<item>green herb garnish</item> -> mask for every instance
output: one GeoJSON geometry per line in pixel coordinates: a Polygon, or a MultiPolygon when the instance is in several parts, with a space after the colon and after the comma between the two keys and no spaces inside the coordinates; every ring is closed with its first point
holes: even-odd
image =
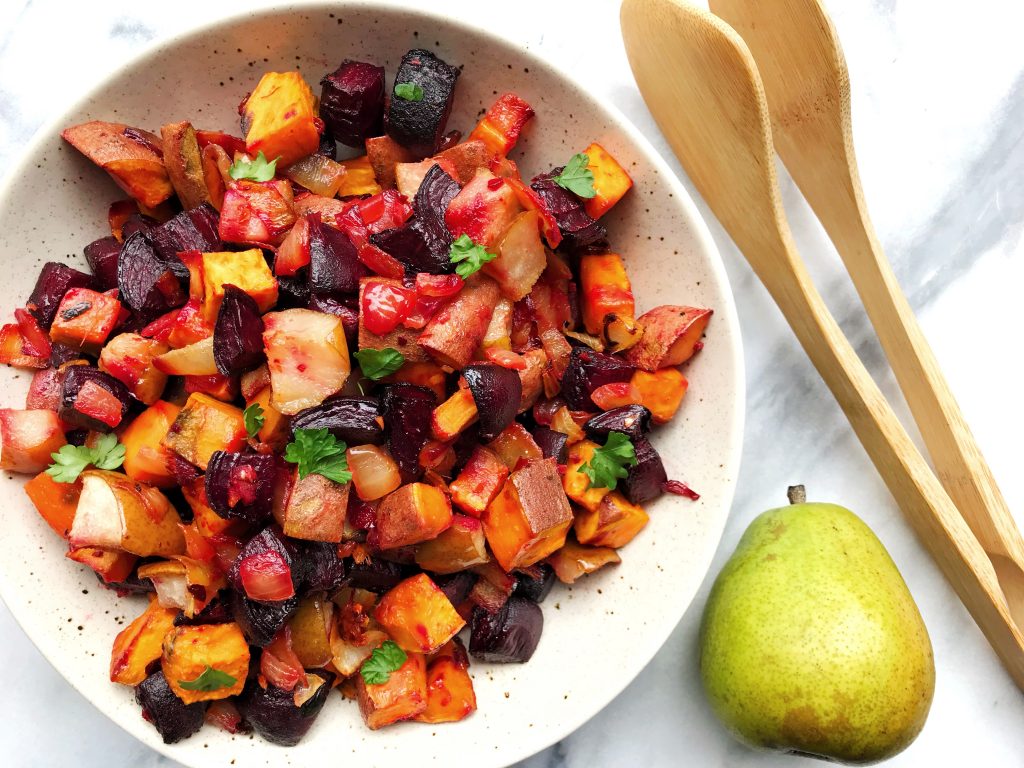
{"type": "Polygon", "coordinates": [[[303,479],[310,474],[319,474],[335,482],[342,484],[348,482],[353,475],[349,471],[345,452],[347,447],[345,443],[339,440],[325,428],[317,429],[295,429],[294,438],[286,447],[284,457],[287,462],[298,464],[299,478],[303,479]]]}
{"type": "Polygon", "coordinates": [[[397,350],[391,347],[382,349],[363,349],[356,352],[353,356],[357,361],[363,374],[369,379],[378,380],[395,372],[404,364],[406,358],[397,350]]]}
{"type": "Polygon", "coordinates": [[[361,666],[360,672],[366,684],[382,684],[387,682],[391,673],[398,670],[406,661],[407,655],[394,641],[388,640],[374,650],[370,656],[361,666]]]}
{"type": "Polygon", "coordinates": [[[178,681],[179,686],[183,689],[193,691],[210,692],[233,686],[238,681],[235,677],[207,665],[202,673],[192,681],[178,681]]]}
{"type": "Polygon", "coordinates": [[[261,150],[254,159],[239,158],[229,167],[229,174],[234,180],[248,179],[263,182],[272,180],[276,172],[276,164],[279,158],[269,162],[261,150]]]}
{"type": "Polygon", "coordinates": [[[46,471],[56,482],[73,483],[87,466],[92,465],[99,469],[112,470],[121,466],[125,457],[125,446],[119,443],[115,434],[102,434],[96,441],[95,447],[66,445],[50,455],[54,462],[46,471]]]}
{"type": "Polygon", "coordinates": [[[616,487],[619,479],[624,478],[628,475],[628,467],[636,466],[637,462],[634,446],[626,435],[620,432],[609,432],[604,446],[596,448],[590,460],[577,470],[587,476],[590,482],[588,487],[605,487],[613,491],[616,487]]]}
{"type": "Polygon", "coordinates": [[[394,88],[394,95],[404,100],[416,102],[422,101],[424,97],[424,92],[421,86],[410,82],[404,82],[402,83],[397,83],[394,88]]]}
{"type": "Polygon", "coordinates": [[[473,242],[469,236],[463,233],[452,243],[450,254],[450,262],[457,264],[456,273],[464,279],[480,270],[484,264],[496,258],[496,254],[488,252],[484,247],[473,242]]]}
{"type": "Polygon", "coordinates": [[[257,403],[252,403],[244,409],[243,414],[244,425],[249,438],[255,438],[265,422],[264,411],[262,407],[257,403]]]}
{"type": "Polygon", "coordinates": [[[559,175],[553,178],[556,184],[582,198],[593,198],[597,194],[594,185],[594,173],[588,168],[589,156],[583,153],[578,153],[573,156],[559,175]]]}

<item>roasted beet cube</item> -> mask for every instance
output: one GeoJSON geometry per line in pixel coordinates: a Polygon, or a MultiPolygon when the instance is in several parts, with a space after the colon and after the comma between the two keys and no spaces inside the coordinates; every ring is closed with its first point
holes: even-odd
{"type": "Polygon", "coordinates": [[[360,279],[371,274],[359,259],[356,247],[344,232],[318,221],[312,221],[310,225],[309,242],[310,257],[309,278],[310,292],[315,295],[353,295],[358,293],[360,279]]]}
{"type": "Polygon", "coordinates": [[[137,232],[124,241],[118,261],[118,286],[121,300],[131,308],[146,317],[154,317],[184,303],[187,297],[176,275],[168,263],[159,257],[149,237],[144,232],[137,232]]]}
{"type": "Polygon", "coordinates": [[[369,238],[369,243],[396,259],[411,270],[438,273],[443,267],[434,257],[428,247],[417,220],[413,219],[397,227],[371,234],[369,238]]]}
{"type": "Polygon", "coordinates": [[[539,605],[524,597],[512,596],[500,610],[492,614],[479,607],[474,608],[471,619],[470,654],[483,661],[505,663],[523,663],[530,659],[537,647],[543,628],[543,615],[539,605]]]}
{"type": "Polygon", "coordinates": [[[570,409],[586,411],[600,410],[591,399],[591,393],[602,385],[629,381],[635,371],[634,367],[617,357],[601,353],[582,347],[574,347],[568,365],[562,379],[562,394],[570,409]]]}
{"type": "Polygon", "coordinates": [[[27,304],[29,311],[36,319],[42,328],[49,329],[64,296],[71,288],[92,288],[94,280],[92,276],[64,264],[56,262],[48,262],[43,265],[27,304]]]}
{"type": "Polygon", "coordinates": [[[320,116],[328,130],[338,142],[351,147],[363,148],[366,139],[381,134],[384,107],[385,85],[384,68],[373,64],[345,59],[335,71],[324,76],[320,82],[322,87],[319,111],[320,116]]]}
{"type": "Polygon", "coordinates": [[[229,602],[235,620],[240,626],[249,642],[260,647],[264,647],[269,644],[291,616],[298,608],[300,600],[297,596],[275,603],[262,603],[247,598],[243,592],[231,590],[229,602]]]}
{"type": "MultiPolygon", "coordinates": [[[[290,577],[293,593],[303,577],[295,561],[296,547],[286,538],[272,525],[265,528],[249,540],[241,550],[227,573],[230,584],[236,589],[247,595],[253,584],[245,582],[255,571],[250,566],[257,562],[251,558],[261,558],[265,561],[276,562],[281,572],[286,572],[290,577]]],[[[265,600],[250,594],[249,598],[268,603],[286,603],[290,597],[283,600],[265,600]]]]}
{"type": "Polygon", "coordinates": [[[216,209],[209,203],[203,203],[187,211],[182,211],[164,223],[150,229],[150,238],[159,257],[166,262],[179,277],[187,279],[188,273],[176,254],[186,251],[215,252],[225,250],[218,234],[219,215],[216,209]]]}
{"type": "Polygon", "coordinates": [[[67,423],[87,429],[108,433],[121,424],[128,412],[131,402],[131,395],[123,383],[108,374],[90,366],[75,365],[67,368],[62,385],[61,397],[60,418],[67,423]]]}
{"type": "Polygon", "coordinates": [[[434,154],[440,145],[451,109],[456,82],[460,73],[459,69],[449,65],[427,50],[413,49],[405,54],[397,72],[386,119],[386,131],[397,143],[412,150],[421,156],[434,154]],[[414,98],[421,90],[423,96],[418,99],[414,98]]]}
{"type": "Polygon", "coordinates": [[[317,406],[301,411],[292,418],[290,425],[293,431],[297,429],[313,429],[326,428],[336,437],[349,445],[380,444],[384,442],[384,433],[378,421],[380,417],[380,406],[376,398],[370,397],[338,396],[329,399],[317,406]]]}
{"type": "Polygon", "coordinates": [[[607,229],[587,214],[580,198],[557,184],[553,179],[562,172],[563,168],[556,168],[550,172],[535,177],[529,186],[538,194],[548,210],[554,217],[566,243],[572,247],[581,248],[601,240],[607,237],[607,229]]]}
{"type": "Polygon", "coordinates": [[[611,409],[589,419],[584,425],[587,435],[592,439],[602,441],[611,432],[616,431],[627,435],[634,443],[651,430],[651,412],[644,406],[634,404],[611,409]]]}
{"type": "Polygon", "coordinates": [[[545,458],[553,458],[560,464],[565,464],[567,460],[567,435],[553,430],[545,426],[537,426],[532,430],[532,435],[537,444],[541,449],[545,458]]]}
{"type": "Polygon", "coordinates": [[[143,717],[155,726],[163,739],[164,743],[171,744],[193,735],[203,726],[206,704],[201,702],[187,705],[172,691],[162,671],[157,671],[148,677],[135,688],[135,699],[142,709],[143,717]]]}
{"type": "Polygon", "coordinates": [[[662,484],[667,481],[667,474],[660,456],[654,447],[646,438],[642,437],[633,441],[636,456],[637,464],[629,468],[627,476],[624,481],[623,494],[634,504],[640,504],[660,496],[663,492],[662,484]]]}
{"type": "Polygon", "coordinates": [[[228,284],[223,286],[224,294],[217,316],[213,337],[213,354],[218,371],[226,377],[256,367],[265,360],[265,356],[262,335],[265,329],[258,304],[249,294],[234,285],[228,284]]]}
{"type": "Polygon", "coordinates": [[[434,581],[453,605],[458,606],[468,598],[479,578],[476,574],[470,571],[460,571],[455,573],[442,575],[431,575],[434,581]]]}
{"type": "Polygon", "coordinates": [[[438,402],[435,394],[429,389],[415,385],[402,383],[388,386],[382,399],[382,409],[385,436],[390,453],[399,466],[403,482],[413,482],[424,472],[419,462],[419,453],[431,438],[431,416],[438,402]]]}
{"type": "Polygon", "coordinates": [[[299,742],[312,726],[323,707],[331,688],[332,676],[321,670],[318,675],[322,681],[315,693],[300,706],[296,706],[294,692],[282,690],[269,682],[264,689],[256,680],[251,680],[239,700],[240,709],[247,722],[267,741],[284,746],[293,746],[299,742]]]}
{"type": "Polygon", "coordinates": [[[260,523],[270,515],[278,470],[278,462],[272,454],[245,454],[218,450],[213,453],[209,461],[205,478],[205,488],[209,506],[223,518],[243,520],[251,524],[260,523]]]}
{"type": "Polygon", "coordinates": [[[473,397],[479,414],[480,432],[480,440],[486,442],[493,440],[513,422],[522,396],[522,382],[517,371],[491,363],[476,363],[466,366],[462,371],[473,397]]]}
{"type": "Polygon", "coordinates": [[[377,557],[361,563],[352,563],[349,568],[346,583],[353,588],[362,589],[382,594],[390,590],[403,580],[407,572],[400,564],[377,557]]]}
{"type": "Polygon", "coordinates": [[[450,253],[453,238],[445,221],[445,215],[451,202],[463,187],[443,169],[440,164],[435,164],[426,173],[414,197],[413,205],[416,216],[416,224],[426,246],[437,266],[437,270],[425,270],[440,273],[453,271],[455,266],[451,264],[450,253]]]}
{"type": "Polygon", "coordinates": [[[277,309],[304,308],[310,303],[310,289],[308,277],[305,271],[290,277],[277,276],[278,290],[278,298],[277,309]]]}
{"type": "Polygon", "coordinates": [[[308,541],[301,544],[297,558],[302,561],[302,569],[304,573],[303,590],[307,592],[324,592],[330,594],[341,588],[346,582],[346,561],[338,556],[338,547],[335,543],[312,541],[308,541]]]}
{"type": "Polygon", "coordinates": [[[517,572],[517,579],[515,593],[536,603],[542,602],[550,592],[556,580],[555,571],[545,563],[538,563],[517,572]]]}
{"type": "Polygon", "coordinates": [[[91,243],[85,247],[84,254],[91,270],[98,288],[103,291],[118,287],[117,275],[118,260],[122,244],[115,238],[111,236],[107,236],[91,243]]]}

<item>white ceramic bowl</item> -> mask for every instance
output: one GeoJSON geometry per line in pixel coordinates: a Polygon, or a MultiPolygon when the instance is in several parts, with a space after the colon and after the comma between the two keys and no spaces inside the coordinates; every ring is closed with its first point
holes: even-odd
{"type": "MultiPolygon", "coordinates": [[[[390,80],[396,63],[410,47],[427,47],[463,69],[449,126],[468,131],[498,92],[516,90],[538,113],[513,155],[526,177],[561,163],[596,139],[632,174],[636,188],[605,218],[613,245],[626,259],[640,311],[662,303],[687,303],[715,308],[705,348],[685,371],[692,384],[678,418],[654,438],[671,477],[684,479],[703,495],[696,503],[668,495],[650,506],[651,523],[622,553],[623,561],[568,588],[559,585],[544,604],[545,630],[535,657],[526,665],[472,665],[479,710],[460,724],[438,726],[403,724],[372,733],[363,726],[356,706],[334,694],[304,742],[286,750],[257,738],[233,737],[209,727],[182,743],[167,746],[140,714],[130,689],[108,682],[109,653],[114,635],[143,609],[142,599],[120,599],[100,586],[91,571],[64,558],[66,547],[40,519],[20,489],[25,477],[4,476],[0,550],[0,594],[27,634],[68,681],[115,722],[146,744],[189,766],[331,765],[339,761],[375,766],[444,765],[499,766],[519,760],[566,736],[605,706],[647,664],[682,617],[711,561],[731,503],[741,441],[743,381],[738,323],[724,270],[706,227],[685,190],[649,144],[621,114],[591,97],[569,77],[524,51],[485,32],[433,16],[369,4],[324,2],[236,17],[160,43],[97,86],[39,133],[0,190],[0,246],[4,267],[0,304],[3,319],[26,301],[42,262],[62,258],[79,267],[83,245],[107,233],[106,204],[123,196],[110,180],[58,137],[64,126],[92,119],[114,120],[151,129],[173,120],[190,119],[196,126],[237,132],[237,104],[265,70],[302,69],[311,85],[346,57],[384,63],[390,80]]],[[[13,369],[0,370],[0,405],[22,408],[30,375],[13,369]]]]}

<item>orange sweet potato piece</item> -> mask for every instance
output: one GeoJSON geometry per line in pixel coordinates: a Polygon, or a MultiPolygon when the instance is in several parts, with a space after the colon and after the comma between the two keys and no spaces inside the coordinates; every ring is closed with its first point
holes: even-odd
{"type": "Polygon", "coordinates": [[[202,149],[201,157],[204,180],[211,204],[220,212],[228,183],[230,179],[229,171],[233,161],[224,148],[217,144],[209,144],[202,149]]]}
{"type": "Polygon", "coordinates": [[[708,309],[682,306],[662,305],[646,312],[636,320],[643,329],[643,335],[639,342],[628,351],[626,357],[628,362],[651,373],[661,368],[678,365],[686,361],[703,346],[701,338],[712,315],[712,310],[708,309]]]}
{"type": "Polygon", "coordinates": [[[45,369],[49,363],[46,359],[27,354],[23,349],[24,338],[19,327],[15,322],[0,327],[0,363],[18,367],[45,369]]]}
{"type": "Polygon", "coordinates": [[[464,515],[454,514],[451,527],[433,539],[422,543],[417,546],[415,557],[417,564],[425,570],[441,574],[454,573],[489,561],[482,524],[478,519],[464,515]]]}
{"type": "Polygon", "coordinates": [[[346,169],[337,195],[342,198],[351,196],[374,195],[383,190],[376,180],[373,168],[367,155],[341,161],[341,165],[346,169]]]}
{"type": "Polygon", "coordinates": [[[87,547],[73,548],[67,553],[66,557],[76,562],[86,565],[95,571],[106,584],[115,584],[125,581],[131,573],[138,559],[136,555],[113,549],[89,546],[87,547]]]}
{"type": "Polygon", "coordinates": [[[572,584],[581,576],[591,573],[609,564],[620,564],[621,559],[615,550],[607,547],[596,547],[584,546],[570,540],[560,549],[549,557],[547,561],[553,568],[558,579],[564,583],[572,584]]]}
{"type": "Polygon", "coordinates": [[[45,409],[31,409],[25,410],[0,408],[0,469],[21,473],[35,474],[44,470],[51,464],[51,453],[58,451],[66,442],[63,425],[55,412],[45,409]]]}
{"type": "Polygon", "coordinates": [[[651,411],[654,423],[662,424],[671,420],[679,408],[688,388],[688,380],[677,368],[662,368],[652,373],[641,369],[636,371],[631,379],[631,383],[640,393],[640,403],[651,411]]]}
{"type": "Polygon", "coordinates": [[[524,126],[535,113],[527,102],[514,93],[509,92],[501,95],[487,111],[467,139],[483,141],[490,153],[503,157],[508,154],[515,145],[524,126]]]}
{"type": "Polygon", "coordinates": [[[454,637],[465,625],[465,621],[457,612],[442,590],[423,572],[401,582],[383,596],[374,610],[374,618],[403,650],[414,653],[429,653],[435,651],[454,637]]]}
{"type": "Polygon", "coordinates": [[[51,341],[93,353],[98,352],[105,342],[113,329],[121,319],[122,306],[118,300],[112,296],[85,288],[73,288],[66,293],[58,309],[50,330],[51,341]]]}
{"type": "Polygon", "coordinates": [[[586,331],[593,335],[600,335],[604,328],[606,316],[611,314],[632,319],[635,312],[634,298],[622,258],[619,254],[610,253],[598,255],[589,255],[581,257],[579,266],[582,302],[582,314],[586,331]]]}
{"type": "Polygon", "coordinates": [[[457,390],[453,395],[434,409],[431,419],[431,425],[433,434],[436,439],[443,442],[448,442],[453,440],[465,429],[477,420],[478,414],[476,403],[470,390],[466,388],[457,390]]]}
{"type": "Polygon", "coordinates": [[[532,565],[550,554],[564,544],[566,534],[573,521],[573,515],[561,483],[556,462],[552,459],[530,461],[522,468],[512,472],[501,491],[488,507],[482,518],[488,543],[496,559],[505,571],[532,565]]]}
{"type": "Polygon", "coordinates": [[[583,509],[577,513],[574,528],[578,541],[582,544],[593,546],[619,548],[631,541],[650,519],[641,507],[630,502],[617,490],[606,494],[594,511],[583,509]]]}
{"type": "Polygon", "coordinates": [[[166,384],[167,375],[153,365],[153,359],[169,350],[168,345],[158,340],[144,337],[136,333],[122,333],[109,340],[99,354],[98,367],[126,385],[133,396],[145,405],[151,405],[158,400],[166,384]]]}
{"type": "Polygon", "coordinates": [[[200,476],[194,480],[181,486],[182,492],[186,500],[193,511],[195,527],[200,535],[207,538],[223,533],[235,534],[245,527],[244,521],[232,520],[223,518],[210,508],[206,494],[204,477],[200,476]]]}
{"type": "Polygon", "coordinates": [[[173,622],[178,613],[176,609],[162,607],[154,596],[144,612],[137,617],[115,637],[112,649],[109,671],[110,681],[135,687],[147,677],[146,669],[151,663],[161,658],[163,639],[173,628],[173,622]]]}
{"type": "Polygon", "coordinates": [[[163,400],[158,400],[133,420],[122,433],[120,439],[125,447],[124,471],[130,478],[161,488],[168,488],[177,485],[170,463],[171,453],[163,443],[164,438],[175,421],[180,410],[178,406],[163,400]]]}
{"type": "Polygon", "coordinates": [[[400,145],[388,136],[379,136],[366,139],[366,146],[368,161],[372,168],[377,184],[383,189],[395,188],[396,184],[395,166],[399,163],[413,162],[421,158],[410,150],[400,145]]]}
{"type": "Polygon", "coordinates": [[[427,541],[436,537],[452,524],[452,512],[448,497],[440,490],[429,484],[416,482],[401,487],[384,498],[377,510],[376,525],[370,536],[371,543],[379,549],[386,550],[427,541]]]}
{"type": "Polygon", "coordinates": [[[470,363],[486,333],[492,313],[499,299],[500,291],[496,282],[487,276],[478,273],[470,278],[463,289],[429,321],[419,338],[419,343],[438,363],[457,369],[463,368],[470,363]]]}
{"type": "Polygon", "coordinates": [[[71,483],[62,483],[56,481],[44,471],[26,483],[24,487],[26,493],[45,522],[61,537],[67,538],[73,523],[74,517],[82,487],[81,479],[71,483]]]}
{"type": "Polygon", "coordinates": [[[262,442],[272,446],[277,449],[282,449],[289,439],[289,419],[271,404],[272,394],[272,389],[269,384],[258,391],[255,396],[247,399],[247,405],[258,404],[262,410],[264,421],[262,426],[257,434],[258,439],[262,442]]]}
{"type": "Polygon", "coordinates": [[[248,644],[238,624],[232,622],[220,624],[208,624],[175,627],[164,638],[161,667],[171,689],[185,704],[221,699],[240,694],[244,687],[249,668],[250,653],[248,644]],[[180,683],[195,681],[208,667],[215,669],[234,678],[235,683],[210,691],[184,689],[180,683]]]}
{"type": "Polygon", "coordinates": [[[268,160],[279,159],[279,166],[286,166],[316,151],[319,145],[319,133],[316,126],[315,97],[299,71],[281,73],[266,72],[241,108],[247,152],[254,158],[261,150],[268,160]]]}
{"type": "Polygon", "coordinates": [[[189,210],[211,199],[203,173],[202,158],[195,130],[188,121],[175,123],[170,123],[161,127],[161,136],[163,143],[163,161],[171,183],[184,209],[189,210]]]}
{"type": "Polygon", "coordinates": [[[278,284],[260,249],[254,248],[244,251],[211,252],[202,254],[203,295],[202,300],[203,313],[208,323],[214,325],[224,294],[224,285],[231,284],[244,291],[255,300],[261,312],[266,312],[275,306],[278,298],[278,284]]]}
{"type": "Polygon", "coordinates": [[[476,710],[476,699],[472,681],[468,671],[468,659],[465,651],[456,639],[440,650],[427,667],[427,708],[414,719],[419,722],[432,723],[455,722],[463,719],[476,710]],[[455,648],[455,653],[445,651],[450,648],[455,648]]]}
{"type": "Polygon", "coordinates": [[[184,459],[204,470],[213,452],[217,450],[235,451],[245,444],[247,434],[241,409],[198,392],[191,394],[163,440],[163,444],[184,459]]]}
{"type": "Polygon", "coordinates": [[[570,445],[566,470],[562,478],[563,488],[567,497],[589,511],[596,511],[603,498],[609,493],[609,489],[597,486],[591,486],[588,476],[581,471],[582,466],[590,461],[599,445],[589,440],[583,441],[570,445]]]}
{"type": "Polygon", "coordinates": [[[437,397],[438,402],[443,402],[446,398],[446,375],[443,369],[437,364],[428,360],[417,362],[411,362],[407,359],[400,369],[392,375],[388,381],[409,383],[424,387],[433,391],[437,397]]]}
{"type": "Polygon", "coordinates": [[[593,219],[598,219],[618,202],[629,190],[633,184],[632,180],[626,172],[618,163],[600,144],[592,143],[584,151],[588,158],[588,167],[594,175],[595,196],[584,201],[584,209],[593,219]]]}
{"type": "Polygon", "coordinates": [[[93,121],[66,128],[62,133],[62,137],[83,154],[106,171],[121,188],[132,197],[149,208],[154,208],[173,194],[173,188],[161,157],[154,147],[161,144],[159,138],[138,129],[129,129],[128,125],[99,121],[93,121]]]}
{"type": "Polygon", "coordinates": [[[451,482],[449,486],[453,503],[469,515],[479,518],[490,503],[501,489],[509,473],[509,469],[501,459],[490,449],[482,446],[477,446],[456,479],[451,482]]]}
{"type": "Polygon", "coordinates": [[[358,702],[361,714],[367,726],[373,730],[404,720],[415,718],[425,710],[427,705],[426,674],[425,658],[422,654],[410,653],[402,667],[391,673],[387,681],[381,684],[367,684],[360,674],[355,675],[358,702]]]}

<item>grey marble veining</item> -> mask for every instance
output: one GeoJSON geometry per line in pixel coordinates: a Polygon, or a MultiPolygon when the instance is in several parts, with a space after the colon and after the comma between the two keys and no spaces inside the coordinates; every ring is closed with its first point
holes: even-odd
{"type": "MultiPolygon", "coordinates": [[[[852,77],[856,144],[867,198],[881,239],[1020,523],[1024,524],[1024,473],[1020,472],[1019,436],[1024,430],[1020,391],[1020,287],[1024,282],[1024,49],[1018,41],[1024,10],[1004,0],[830,0],[829,4],[848,58],[852,77]]],[[[611,705],[564,741],[521,764],[523,768],[593,768],[597,766],[784,766],[802,759],[753,753],[732,740],[711,716],[700,691],[695,659],[697,625],[710,582],[755,513],[782,502],[786,485],[803,481],[813,498],[841,502],[858,512],[884,541],[918,602],[936,648],[937,690],[931,716],[920,738],[891,765],[959,764],[1020,765],[1024,759],[1024,700],[1000,668],[985,641],[906,525],[827,391],[802,353],[772,302],[716,222],[709,222],[729,271],[743,324],[748,380],[747,437],[734,510],[709,576],[690,610],[656,658],[611,705]]],[[[70,98],[146,44],[207,18],[211,3],[140,4],[117,0],[70,4],[52,0],[10,0],[0,5],[0,168],[7,167],[42,122],[70,98]]],[[[0,752],[10,766],[174,766],[109,723],[51,669],[0,606],[0,641],[7,657],[0,669],[0,683],[14,694],[0,719],[0,752]]],[[[635,89],[620,41],[615,0],[517,3],[514,16],[507,6],[459,1],[429,4],[503,34],[552,59],[624,111],[679,171],[635,89]]],[[[834,314],[907,424],[907,411],[838,258],[794,186],[784,180],[784,199],[799,247],[834,314]]],[[[217,12],[227,14],[254,4],[235,0],[217,3],[217,12]]]]}

